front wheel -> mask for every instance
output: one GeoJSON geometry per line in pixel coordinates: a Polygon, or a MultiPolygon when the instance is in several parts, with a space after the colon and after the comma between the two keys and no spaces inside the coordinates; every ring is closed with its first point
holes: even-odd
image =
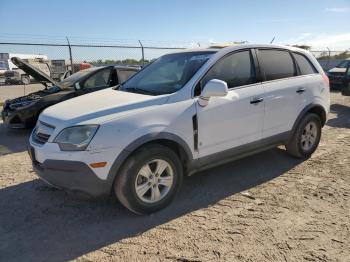
{"type": "Polygon", "coordinates": [[[301,120],[296,129],[291,139],[286,145],[287,152],[291,155],[298,158],[307,158],[311,156],[317,148],[320,141],[322,128],[321,127],[321,122],[319,116],[313,113],[309,113],[301,120]]]}
{"type": "Polygon", "coordinates": [[[168,205],[176,195],[182,182],[183,173],[182,165],[176,153],[169,148],[158,144],[152,144],[139,149],[128,158],[116,178],[114,184],[114,190],[117,197],[122,204],[130,210],[139,214],[147,214],[152,213],[161,209],[168,205]]]}

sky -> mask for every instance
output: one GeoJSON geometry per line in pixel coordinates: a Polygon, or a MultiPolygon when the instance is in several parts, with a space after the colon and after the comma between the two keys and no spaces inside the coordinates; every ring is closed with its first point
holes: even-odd
{"type": "Polygon", "coordinates": [[[89,1],[67,0],[53,1],[31,0],[0,0],[0,41],[16,40],[20,41],[55,41],[66,36],[73,40],[86,39],[93,41],[103,41],[136,43],[139,39],[150,45],[155,44],[175,45],[183,43],[216,43],[234,41],[247,41],[251,43],[268,43],[275,37],[274,43],[287,44],[310,44],[314,50],[323,50],[328,47],[332,50],[344,50],[350,48],[350,0],[297,0],[293,1],[255,0],[232,1],[226,0],[149,0],[145,1],[137,0],[114,1],[110,0],[89,1]]]}

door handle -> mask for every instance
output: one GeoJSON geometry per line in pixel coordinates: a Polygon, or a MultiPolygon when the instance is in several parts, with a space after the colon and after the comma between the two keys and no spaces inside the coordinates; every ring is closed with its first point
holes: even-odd
{"type": "Polygon", "coordinates": [[[263,101],[263,98],[255,98],[249,102],[251,103],[249,104],[257,104],[263,101]]]}
{"type": "Polygon", "coordinates": [[[306,91],[305,88],[300,88],[295,92],[299,94],[300,94],[306,91]]]}

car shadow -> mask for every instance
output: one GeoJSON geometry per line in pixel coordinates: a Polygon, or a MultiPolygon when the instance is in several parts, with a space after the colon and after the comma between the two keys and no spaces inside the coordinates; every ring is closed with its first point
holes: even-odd
{"type": "Polygon", "coordinates": [[[73,259],[129,237],[135,236],[157,226],[161,226],[166,234],[167,227],[161,225],[189,213],[214,204],[223,199],[271,180],[282,175],[300,163],[301,161],[288,156],[283,149],[278,148],[217,167],[186,178],[177,198],[170,206],[154,214],[146,216],[135,215],[123,207],[112,196],[106,200],[79,200],[64,192],[50,187],[38,179],[20,184],[0,189],[0,261],[64,261],[73,259]]]}
{"type": "Polygon", "coordinates": [[[20,152],[27,150],[27,146],[29,137],[31,133],[31,129],[10,129],[6,127],[3,123],[4,122],[0,122],[0,156],[3,155],[20,152]]]}
{"type": "Polygon", "coordinates": [[[350,128],[350,107],[342,105],[343,104],[332,104],[330,108],[331,112],[336,114],[338,116],[335,118],[329,119],[326,124],[327,125],[333,127],[346,128],[350,128]]]}

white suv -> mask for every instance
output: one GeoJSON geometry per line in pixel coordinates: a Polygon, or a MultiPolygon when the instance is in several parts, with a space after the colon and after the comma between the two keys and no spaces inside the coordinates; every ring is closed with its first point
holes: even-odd
{"type": "Polygon", "coordinates": [[[239,45],[220,49],[188,50],[162,56],[121,85],[66,101],[48,108],[40,115],[37,125],[30,138],[29,150],[35,171],[46,182],[60,188],[96,196],[108,195],[113,191],[124,206],[137,213],[150,213],[167,206],[178,192],[184,174],[188,175],[210,167],[280,145],[285,145],[289,154],[301,158],[307,158],[316,150],[330,105],[329,84],[327,77],[314,57],[302,49],[271,45],[239,45]]]}

